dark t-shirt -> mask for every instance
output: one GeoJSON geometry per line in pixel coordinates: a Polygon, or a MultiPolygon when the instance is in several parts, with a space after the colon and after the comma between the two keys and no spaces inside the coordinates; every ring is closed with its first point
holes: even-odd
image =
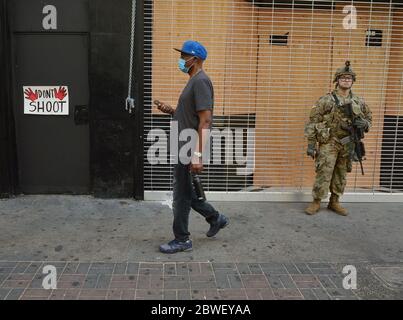
{"type": "Polygon", "coordinates": [[[178,121],[179,136],[183,129],[191,129],[198,130],[199,120],[197,112],[205,110],[212,110],[214,106],[214,92],[212,82],[205,72],[202,70],[195,75],[188,81],[179,98],[176,110],[172,119],[178,121]]]}

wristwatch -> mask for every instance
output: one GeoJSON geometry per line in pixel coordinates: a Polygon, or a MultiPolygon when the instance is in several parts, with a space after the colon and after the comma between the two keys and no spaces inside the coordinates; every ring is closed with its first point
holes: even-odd
{"type": "Polygon", "coordinates": [[[203,157],[202,156],[202,153],[198,152],[194,152],[195,153],[193,154],[199,158],[203,157]]]}

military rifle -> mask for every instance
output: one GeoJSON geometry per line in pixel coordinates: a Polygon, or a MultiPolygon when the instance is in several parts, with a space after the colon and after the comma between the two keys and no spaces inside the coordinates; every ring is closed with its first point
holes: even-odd
{"type": "Polygon", "coordinates": [[[351,139],[354,144],[354,148],[355,154],[357,158],[356,160],[360,163],[361,171],[362,175],[364,175],[364,171],[362,162],[363,158],[365,155],[365,147],[363,142],[361,141],[364,137],[364,130],[354,125],[355,120],[357,117],[354,113],[352,109],[352,104],[350,103],[343,106],[345,107],[348,114],[351,115],[352,119],[352,124],[350,128],[349,127],[350,135],[351,139]]]}

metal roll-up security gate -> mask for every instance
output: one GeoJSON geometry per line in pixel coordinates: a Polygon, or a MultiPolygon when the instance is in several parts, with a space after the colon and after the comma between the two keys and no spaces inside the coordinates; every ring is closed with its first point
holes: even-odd
{"type": "Polygon", "coordinates": [[[144,176],[145,199],[162,199],[170,196],[172,185],[170,154],[170,116],[163,115],[150,104],[156,98],[175,107],[181,91],[188,77],[177,69],[178,53],[172,49],[190,39],[200,41],[209,52],[204,68],[213,81],[215,92],[214,127],[211,144],[211,161],[205,168],[202,178],[210,200],[257,200],[290,201],[309,200],[315,175],[313,160],[306,156],[306,140],[303,133],[311,107],[319,98],[332,90],[334,72],[349,59],[358,77],[352,91],[365,99],[373,113],[373,126],[364,139],[366,147],[365,176],[361,175],[360,166],[354,163],[353,172],[349,174],[344,201],[403,201],[403,36],[403,10],[398,1],[283,1],[205,0],[184,2],[169,0],[153,1],[145,0],[145,47],[144,176]]]}

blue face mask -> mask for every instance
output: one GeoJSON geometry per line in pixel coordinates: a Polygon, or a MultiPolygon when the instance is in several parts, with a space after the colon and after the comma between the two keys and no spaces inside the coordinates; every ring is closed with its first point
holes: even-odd
{"type": "Polygon", "coordinates": [[[188,73],[190,69],[190,67],[187,67],[185,66],[188,61],[192,59],[193,58],[191,58],[187,60],[182,59],[184,58],[180,58],[178,61],[178,66],[181,71],[185,73],[188,73]]]}

